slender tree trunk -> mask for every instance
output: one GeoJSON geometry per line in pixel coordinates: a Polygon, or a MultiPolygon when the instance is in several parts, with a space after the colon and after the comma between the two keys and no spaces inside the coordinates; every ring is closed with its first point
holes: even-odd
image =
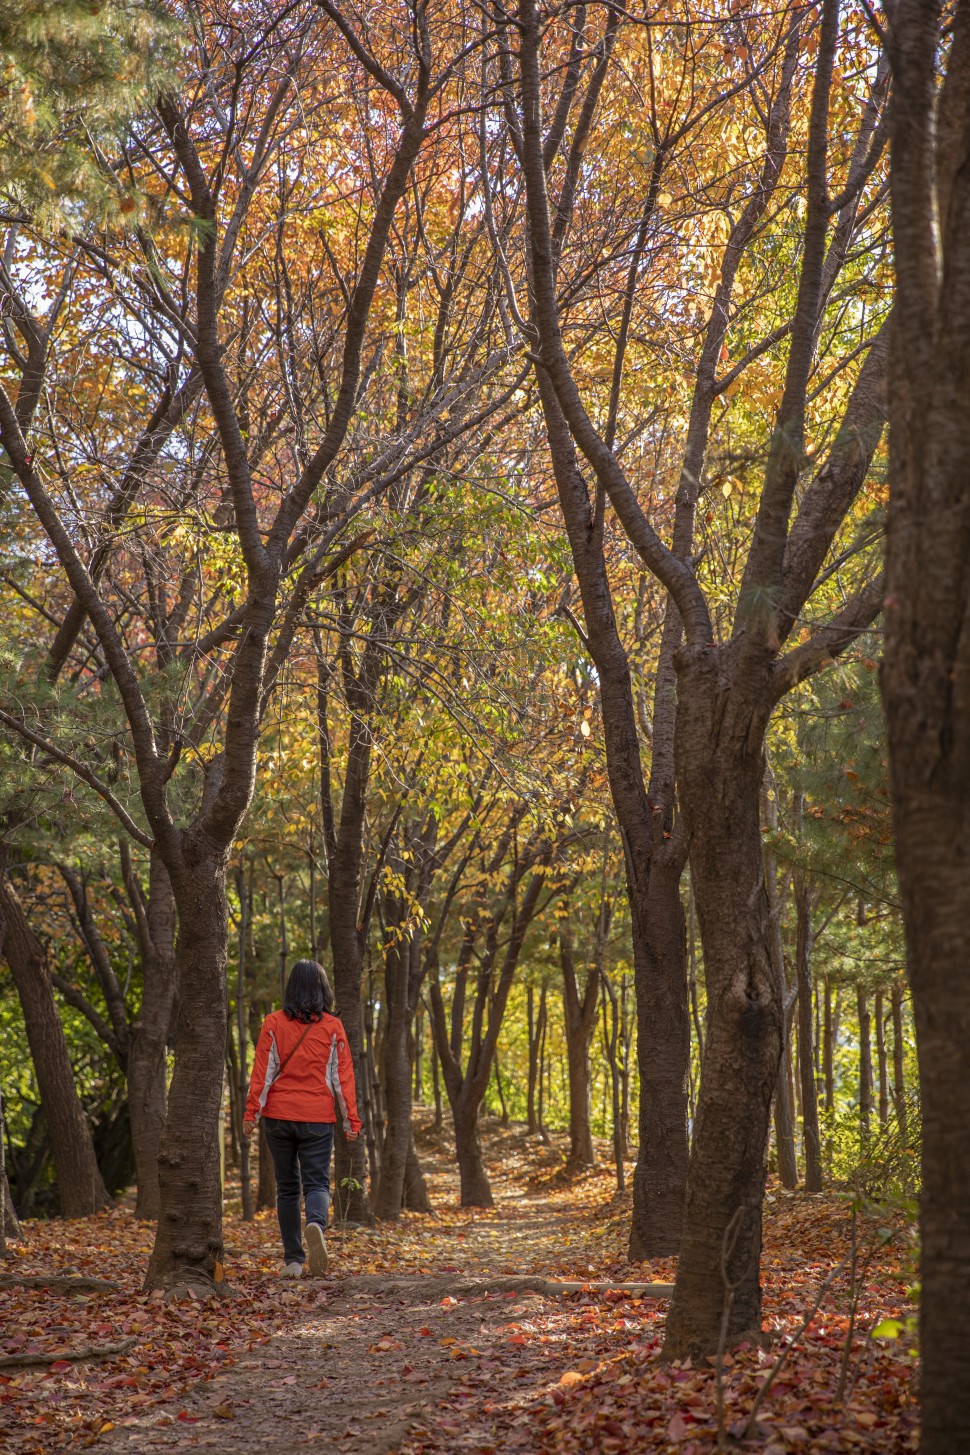
{"type": "Polygon", "coordinates": [[[213,857],[200,832],[182,835],[184,863],[170,874],[180,923],[176,951],[179,967],[180,1001],[176,1032],[175,1064],[159,1158],[160,1214],[157,1233],[145,1281],[146,1289],[194,1284],[211,1289],[222,1279],[222,1223],[221,1160],[218,1136],[227,1032],[226,970],[228,943],[225,857],[213,857]]]}
{"type": "Polygon", "coordinates": [[[10,968],[24,1015],[28,1043],[47,1124],[56,1173],[61,1213],[66,1218],[85,1217],[111,1203],[98,1167],[88,1123],[78,1097],[67,1042],[55,999],[44,948],[31,930],[18,897],[5,873],[5,865],[0,857],[0,948],[10,968]]]}
{"type": "Polygon", "coordinates": [[[805,1161],[805,1191],[815,1193],[822,1191],[821,1143],[818,1116],[813,1039],[812,969],[813,931],[811,912],[811,897],[807,884],[801,883],[796,886],[795,894],[797,913],[796,966],[798,993],[799,1060],[801,1082],[804,1155],[805,1161]]]}
{"type": "Polygon", "coordinates": [[[408,943],[394,934],[385,947],[384,958],[385,1005],[387,1020],[383,1043],[383,1082],[386,1111],[386,1121],[381,1154],[380,1175],[373,1203],[374,1216],[391,1221],[399,1216],[402,1208],[409,1155],[412,1149],[411,1127],[412,1094],[410,1046],[410,1013],[408,1003],[408,943]]]}
{"type": "Polygon", "coordinates": [[[7,1239],[19,1239],[20,1235],[19,1223],[13,1206],[6,1167],[6,1129],[2,1091],[0,1087],[0,1256],[8,1256],[7,1239]]]}
{"type": "MultiPolygon", "coordinates": [[[[245,871],[241,866],[237,874],[237,888],[240,910],[236,994],[236,1030],[238,1046],[238,1095],[241,1118],[244,1114],[249,1082],[245,1009],[245,976],[249,929],[250,888],[246,881],[245,871]]],[[[252,1221],[255,1213],[251,1174],[251,1139],[241,1136],[239,1168],[243,1221],[252,1221]]]]}
{"type": "Polygon", "coordinates": [[[413,1101],[418,1104],[424,1104],[423,1065],[424,1041],[425,1030],[424,1025],[424,1011],[420,1001],[415,1013],[414,1037],[413,1072],[414,1076],[413,1101]]]}
{"type": "MultiPolygon", "coordinates": [[[[598,672],[610,790],[622,836],[631,923],[637,1018],[637,1061],[640,1079],[639,1146],[634,1178],[629,1255],[633,1261],[676,1254],[680,1243],[689,1150],[687,1088],[690,1049],[685,920],[680,893],[683,854],[678,843],[664,836],[673,817],[673,781],[664,784],[664,813],[654,816],[644,784],[629,662],[617,628],[602,543],[602,529],[597,523],[570,433],[549,376],[540,368],[536,374],[561,506],[582,597],[587,642],[598,672]]],[[[664,742],[673,733],[675,684],[665,676],[656,695],[664,742]]]]}
{"type": "Polygon", "coordinates": [[[493,1068],[497,1093],[501,1110],[501,1125],[506,1128],[510,1122],[510,1116],[501,1075],[499,1058],[497,1048],[493,1058],[493,1068]]]}
{"type": "Polygon", "coordinates": [[[870,1131],[873,1106],[873,1073],[871,1039],[871,1017],[867,991],[860,985],[857,989],[857,1007],[859,1030],[859,1110],[861,1130],[864,1139],[868,1138],[870,1131]]]}
{"type": "Polygon", "coordinates": [[[148,896],[144,912],[147,933],[143,938],[143,995],[140,1010],[130,1029],[127,1064],[127,1079],[132,1140],[136,1169],[137,1191],[135,1217],[156,1220],[160,1210],[158,1157],[165,1123],[167,1096],[167,1054],[169,1035],[178,989],[178,969],[175,949],[176,927],[176,906],[169,875],[156,851],[150,857],[148,896]]]}
{"type": "MultiPolygon", "coordinates": [[[[793,1108],[794,1100],[791,1073],[791,1048],[790,1023],[786,1016],[784,1026],[784,1048],[774,1095],[773,1116],[779,1181],[789,1190],[798,1186],[798,1175],[795,1145],[793,1108]]],[[[778,885],[778,868],[775,854],[769,854],[766,859],[766,886],[771,918],[771,959],[782,1004],[787,1003],[788,991],[782,933],[783,904],[778,885]]],[[[769,828],[776,829],[778,823],[777,796],[769,793],[766,797],[765,816],[769,828]]]]}
{"type": "Polygon", "coordinates": [[[903,1142],[908,1142],[908,1121],[905,1088],[904,1065],[905,1046],[904,1042],[902,1013],[905,988],[900,980],[893,983],[891,998],[891,1009],[893,1028],[893,1100],[903,1142]]]}
{"type": "Polygon", "coordinates": [[[576,974],[573,944],[568,921],[561,922],[559,939],[560,957],[563,976],[563,1000],[567,1055],[570,1145],[567,1164],[572,1170],[595,1166],[595,1152],[592,1135],[591,1112],[590,1048],[599,993],[600,973],[595,964],[587,968],[586,980],[581,993],[576,974]]]}
{"type": "Polygon", "coordinates": [[[435,1112],[433,1124],[433,1130],[436,1135],[440,1135],[443,1129],[443,1104],[441,1084],[440,1062],[433,1034],[431,1041],[432,1083],[434,1106],[435,1112]]]}
{"type": "Polygon", "coordinates": [[[622,1193],[625,1189],[625,1175],[622,1115],[622,1098],[618,1046],[620,1026],[620,1011],[614,986],[605,971],[602,976],[604,993],[602,998],[603,1012],[603,1030],[607,1062],[609,1067],[612,1098],[613,1145],[617,1191],[622,1193]]]}
{"type": "Polygon", "coordinates": [[[534,990],[531,984],[527,987],[528,1070],[527,1081],[527,1130],[530,1135],[535,1135],[539,1129],[536,1106],[539,1065],[539,1047],[545,1015],[545,988],[543,984],[538,1011],[535,1010],[534,990]]]}
{"type": "Polygon", "coordinates": [[[256,1196],[256,1211],[275,1208],[277,1199],[275,1171],[266,1138],[264,1124],[260,1120],[259,1129],[259,1151],[256,1196]]]}
{"type": "Polygon", "coordinates": [[[889,1077],[885,1026],[884,995],[882,990],[878,989],[875,994],[875,1014],[878,1078],[878,1113],[881,1126],[886,1126],[889,1118],[889,1077]]]}

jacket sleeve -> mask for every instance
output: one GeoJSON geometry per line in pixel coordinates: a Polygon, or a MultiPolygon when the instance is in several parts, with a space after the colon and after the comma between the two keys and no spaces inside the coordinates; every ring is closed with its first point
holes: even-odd
{"type": "Polygon", "coordinates": [[[279,1067],[279,1059],[274,1034],[267,1018],[263,1023],[257,1043],[254,1062],[245,1109],[245,1120],[256,1121],[261,1112],[268,1093],[279,1067]]]}
{"type": "Polygon", "coordinates": [[[357,1111],[354,1071],[352,1057],[344,1027],[339,1020],[335,1020],[334,1031],[327,1071],[327,1082],[341,1115],[345,1132],[357,1134],[363,1127],[357,1111]]]}

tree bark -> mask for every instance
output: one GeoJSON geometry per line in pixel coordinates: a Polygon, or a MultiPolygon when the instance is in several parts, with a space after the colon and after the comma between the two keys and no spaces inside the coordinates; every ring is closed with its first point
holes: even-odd
{"type": "Polygon", "coordinates": [[[145,1289],[199,1285],[210,1290],[222,1280],[222,1200],[219,1132],[227,1031],[226,969],[228,945],[227,856],[214,856],[204,835],[197,831],[182,834],[184,864],[170,873],[179,922],[176,956],[179,970],[180,1000],[176,1029],[175,1064],[159,1158],[160,1212],[156,1237],[145,1281],[145,1289]]]}
{"type": "Polygon", "coordinates": [[[461,1092],[452,1106],[457,1158],[460,1180],[460,1202],[463,1207],[494,1208],[494,1200],[485,1166],[480,1138],[478,1121],[481,1102],[466,1080],[461,1092]]]}
{"type": "Polygon", "coordinates": [[[573,944],[568,918],[560,924],[559,943],[564,992],[563,1001],[567,1048],[570,1146],[566,1166],[576,1170],[596,1165],[592,1133],[591,1106],[590,1046],[594,1028],[600,981],[598,964],[588,966],[582,996],[577,981],[573,944]]]}
{"type": "Polygon", "coordinates": [[[887,720],[896,851],[919,1062],[922,1120],[920,1348],[923,1455],[946,1455],[970,1447],[970,1385],[966,1368],[970,1331],[970,1083],[965,1066],[970,1034],[970,705],[970,494],[970,412],[965,405],[970,352],[970,8],[964,0],[952,12],[933,0],[902,0],[892,11],[889,43],[894,69],[890,167],[896,284],[891,371],[886,630],[882,685],[887,720]]]}
{"type": "Polygon", "coordinates": [[[0,854],[0,949],[9,964],[23,1012],[29,1046],[49,1133],[62,1215],[68,1218],[85,1217],[111,1204],[98,1166],[89,1127],[77,1093],[66,1037],[55,1000],[45,950],[30,928],[19,899],[5,872],[5,861],[0,854]]]}
{"type": "Polygon", "coordinates": [[[156,1220],[160,1210],[158,1159],[166,1116],[167,1086],[167,1046],[178,987],[178,970],[175,949],[176,923],[175,901],[168,873],[156,852],[150,853],[148,899],[138,919],[143,971],[143,995],[138,1013],[130,1028],[127,1067],[129,1106],[137,1182],[135,1217],[156,1220]]]}
{"type": "Polygon", "coordinates": [[[857,1011],[859,1031],[859,1096],[858,1100],[861,1132],[864,1140],[868,1138],[871,1128],[871,1119],[873,1107],[873,1072],[871,1038],[871,1018],[868,993],[860,984],[857,988],[857,1011]]]}
{"type": "Polygon", "coordinates": [[[893,984],[891,996],[891,1011],[893,1027],[893,1101],[903,1143],[908,1142],[908,1121],[906,1100],[904,1064],[905,1046],[903,1034],[902,1012],[905,986],[898,980],[893,984]]]}
{"type": "Polygon", "coordinates": [[[875,1019],[878,1075],[878,1113],[880,1126],[886,1127],[889,1117],[889,1078],[887,1048],[885,1029],[884,995],[882,989],[877,989],[875,996],[875,1019]]]}
{"type": "Polygon", "coordinates": [[[795,894],[797,913],[796,967],[798,995],[799,1066],[801,1083],[804,1157],[805,1163],[805,1191],[815,1193],[822,1191],[821,1143],[818,1115],[813,1036],[812,965],[813,935],[811,894],[806,882],[796,884],[795,894]]]}
{"type": "Polygon", "coordinates": [[[691,847],[691,868],[704,953],[709,1009],[706,1046],[688,1180],[684,1232],[678,1263],[676,1291],[667,1324],[665,1348],[670,1358],[712,1352],[720,1341],[761,1337],[760,1259],[766,1150],[773,1095],[778,1079],[784,1041],[784,1014],[772,948],[772,920],[766,885],[760,814],[764,730],[768,716],[756,703],[724,690],[729,664],[702,650],[683,656],[678,724],[678,779],[691,847]],[[725,1300],[730,1304],[722,1331],[725,1300]]]}

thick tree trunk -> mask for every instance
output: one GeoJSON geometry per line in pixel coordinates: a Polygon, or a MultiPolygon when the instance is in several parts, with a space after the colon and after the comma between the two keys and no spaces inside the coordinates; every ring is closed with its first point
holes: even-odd
{"type": "Polygon", "coordinates": [[[813,932],[811,913],[811,897],[807,886],[801,883],[796,889],[797,922],[796,969],[798,992],[799,1066],[801,1079],[803,1136],[805,1167],[805,1191],[813,1193],[822,1191],[821,1143],[818,1116],[813,1039],[812,968],[813,932]]]}
{"type": "Polygon", "coordinates": [[[410,1134],[402,1200],[404,1208],[410,1211],[426,1214],[432,1213],[433,1209],[423,1173],[414,1143],[413,1129],[410,1134]]]}
{"type": "Polygon", "coordinates": [[[890,434],[883,689],[888,731],[895,840],[919,1063],[922,1122],[920,1377],[922,1455],[948,1455],[970,1448],[970,1386],[966,1356],[970,1343],[970,1094],[966,1055],[970,1037],[970,634],[970,414],[966,402],[970,367],[970,8],[964,0],[953,9],[925,0],[902,0],[892,8],[889,42],[894,67],[891,142],[891,177],[896,289],[890,387],[890,434]]]}
{"type": "Polygon", "coordinates": [[[48,1129],[62,1215],[67,1218],[84,1217],[110,1204],[110,1199],[98,1167],[88,1123],[77,1094],[67,1042],[53,992],[45,950],[31,930],[18,897],[8,879],[0,859],[0,948],[10,968],[25,1019],[27,1038],[48,1129]]]}
{"type": "Polygon", "coordinates": [[[674,1298],[667,1323],[665,1348],[669,1357],[713,1353],[724,1336],[729,1346],[741,1339],[761,1337],[760,1259],[766,1151],[772,1103],[783,1050],[783,1010],[771,946],[772,926],[765,877],[760,815],[765,714],[730,690],[729,658],[720,663],[712,652],[692,652],[682,665],[678,734],[678,778],[691,849],[691,867],[705,960],[708,995],[708,1030],[688,1180],[684,1226],[674,1298]]]}
{"type": "Polygon", "coordinates": [[[150,859],[148,900],[145,909],[146,933],[143,939],[143,998],[138,1014],[130,1029],[127,1068],[128,1098],[137,1183],[136,1218],[157,1220],[160,1207],[158,1159],[166,1116],[167,1078],[167,1045],[178,986],[178,975],[175,948],[176,920],[175,901],[168,873],[155,851],[150,859]]]}
{"type": "Polygon", "coordinates": [[[495,1206],[484,1161],[479,1134],[478,1119],[480,1102],[466,1083],[453,1106],[453,1114],[456,1144],[456,1154],[460,1177],[460,1206],[491,1208],[495,1206]]]}
{"type": "Polygon", "coordinates": [[[633,1208],[628,1252],[631,1261],[675,1255],[680,1247],[689,1152],[687,1129],[690,1034],[686,958],[686,923],[680,891],[681,865],[677,857],[654,854],[643,876],[630,889],[637,1024],[637,1062],[639,1074],[639,1149],[633,1176],[633,1208]]]}
{"type": "Polygon", "coordinates": [[[225,856],[214,856],[200,832],[182,834],[184,863],[170,871],[179,920],[176,954],[179,968],[180,1000],[176,1031],[175,1064],[159,1160],[160,1213],[156,1238],[145,1281],[146,1289],[197,1285],[210,1290],[222,1280],[222,1200],[219,1132],[227,1031],[226,979],[228,928],[225,856]]]}

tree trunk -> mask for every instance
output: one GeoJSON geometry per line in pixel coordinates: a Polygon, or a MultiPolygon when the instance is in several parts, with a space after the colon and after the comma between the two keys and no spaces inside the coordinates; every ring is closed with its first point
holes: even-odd
{"type": "Polygon", "coordinates": [[[47,1124],[56,1174],[61,1213],[66,1218],[86,1217],[111,1203],[98,1167],[88,1123],[78,1097],[66,1037],[54,997],[45,950],[31,930],[18,897],[5,873],[5,865],[0,857],[0,948],[10,968],[24,1015],[28,1043],[47,1124]]]}
{"type": "Polygon", "coordinates": [[[136,1218],[157,1220],[160,1208],[158,1157],[166,1118],[167,1082],[167,1045],[178,988],[178,973],[175,949],[176,912],[170,877],[156,851],[150,857],[148,896],[145,908],[145,933],[142,946],[143,992],[140,1010],[130,1029],[127,1068],[128,1097],[137,1184],[136,1218]]]}
{"type": "Polygon", "coordinates": [[[456,1153],[460,1177],[460,1206],[494,1208],[494,1201],[485,1167],[479,1135],[478,1119],[480,1102],[466,1082],[453,1106],[453,1114],[456,1144],[456,1153]]]}
{"type": "Polygon", "coordinates": [[[431,1214],[433,1209],[425,1180],[415,1146],[412,1129],[409,1139],[409,1144],[403,1191],[403,1205],[407,1210],[424,1214],[431,1214]]]}
{"type": "MultiPolygon", "coordinates": [[[[362,927],[359,923],[364,813],[370,769],[371,727],[356,713],[352,714],[340,824],[329,863],[328,896],[334,987],[338,1011],[345,1028],[353,1060],[356,1085],[362,1091],[366,1089],[361,1004],[361,981],[363,958],[362,927]]],[[[344,1221],[367,1225],[374,1221],[367,1192],[367,1150],[362,1138],[349,1143],[339,1122],[335,1138],[334,1183],[344,1221]]]]}
{"type": "Polygon", "coordinates": [[[564,991],[563,1000],[567,1053],[570,1146],[567,1161],[567,1167],[577,1170],[595,1165],[595,1152],[592,1135],[591,1106],[590,1048],[599,993],[600,974],[597,965],[589,966],[581,996],[577,980],[572,939],[567,919],[560,924],[559,942],[564,991]]]}
{"type": "Polygon", "coordinates": [[[531,983],[527,988],[528,1067],[527,1082],[527,1130],[530,1135],[535,1135],[539,1130],[539,1123],[537,1113],[537,1095],[539,1068],[539,1049],[544,1027],[546,1011],[546,986],[542,985],[538,1010],[535,1009],[534,990],[531,983]]]}
{"type": "Polygon", "coordinates": [[[805,1191],[815,1193],[822,1191],[821,1143],[818,1116],[813,1037],[812,969],[813,929],[811,914],[811,898],[807,885],[799,883],[795,892],[797,913],[796,966],[798,994],[799,1067],[801,1080],[803,1135],[805,1167],[805,1191]]]}
{"type": "Polygon", "coordinates": [[[226,976],[228,931],[225,856],[213,856],[201,833],[197,831],[182,834],[184,864],[170,871],[179,921],[176,954],[179,968],[180,1000],[176,1031],[175,1064],[159,1160],[160,1210],[157,1234],[145,1281],[145,1289],[197,1286],[210,1290],[222,1280],[222,1225],[221,1160],[218,1133],[222,1100],[227,1024],[226,976]]]}
{"type": "MultiPolygon", "coordinates": [[[[245,975],[249,933],[251,895],[244,868],[240,866],[237,875],[237,891],[240,909],[236,993],[236,1031],[238,1047],[238,1098],[240,1123],[244,1116],[249,1081],[245,1011],[246,983],[245,975]]],[[[240,1135],[240,1148],[239,1167],[242,1215],[243,1221],[252,1221],[255,1214],[251,1174],[251,1139],[240,1135]]],[[[311,856],[311,885],[312,881],[313,860],[311,856]]],[[[313,913],[311,902],[311,925],[313,913]]]]}
{"type": "Polygon", "coordinates": [[[889,1117],[889,1079],[885,1026],[884,997],[882,989],[878,989],[875,994],[875,1018],[878,1074],[878,1112],[880,1125],[886,1127],[889,1117]]]}
{"type": "Polygon", "coordinates": [[[276,1188],[275,1171],[266,1138],[264,1125],[260,1120],[259,1129],[259,1151],[256,1196],[256,1212],[276,1207],[276,1188]]]}
{"type": "Polygon", "coordinates": [[[873,1104],[873,1072],[871,1042],[871,1017],[867,992],[860,984],[857,988],[857,1006],[859,1029],[859,1110],[861,1130],[865,1140],[869,1137],[873,1104]]]}
{"type": "Polygon", "coordinates": [[[8,1252],[7,1245],[8,1238],[19,1238],[20,1234],[19,1224],[12,1202],[6,1168],[6,1132],[2,1093],[0,1087],[0,1256],[6,1257],[8,1252]]]}
{"type": "MultiPolygon", "coordinates": [[[[386,1120],[381,1155],[380,1174],[373,1205],[374,1217],[385,1220],[397,1219],[402,1209],[409,1155],[412,1149],[412,1095],[410,1041],[411,1018],[408,1001],[409,942],[393,935],[385,947],[384,962],[385,1003],[387,1019],[383,1043],[383,1083],[386,1112],[386,1120]]],[[[394,916],[389,914],[389,923],[393,923],[394,916]]]]}
{"type": "MultiPolygon", "coordinates": [[[[630,905],[637,1020],[637,1061],[640,1078],[639,1150],[634,1174],[629,1256],[633,1261],[676,1254],[680,1243],[688,1159],[688,1073],[690,1049],[685,920],[680,893],[683,852],[668,830],[673,821],[673,774],[654,794],[662,810],[655,813],[644,783],[629,661],[617,628],[603,546],[602,526],[597,520],[569,431],[549,375],[541,368],[536,374],[559,497],[582,598],[587,645],[598,672],[609,786],[623,841],[627,892],[630,905]]],[[[664,675],[656,690],[655,725],[664,741],[672,739],[675,711],[675,683],[664,675]]],[[[679,620],[671,606],[669,643],[679,636],[679,620]]]]}
{"type": "Polygon", "coordinates": [[[653,855],[643,881],[640,877],[630,889],[635,992],[637,1012],[637,1063],[639,1074],[639,1150],[633,1176],[633,1208],[628,1253],[631,1261],[674,1255],[680,1248],[689,1153],[687,1130],[690,1035],[686,958],[686,923],[680,891],[681,869],[679,858],[653,855]]]}
{"type": "Polygon", "coordinates": [[[766,713],[727,684],[728,663],[703,650],[686,654],[680,668],[680,705],[678,715],[678,779],[691,852],[691,869],[704,954],[709,1004],[707,1037],[688,1180],[684,1227],[673,1302],[667,1322],[665,1349],[669,1357],[713,1353],[721,1342],[761,1337],[760,1259],[766,1151],[773,1095],[778,1079],[784,1041],[783,1008],[771,949],[772,925],[762,846],[760,805],[766,713]]]}
{"type": "Polygon", "coordinates": [[[824,1103],[826,1113],[831,1114],[834,1108],[834,1051],[837,1032],[837,1014],[833,1012],[832,988],[830,980],[826,975],[824,982],[823,1047],[824,1103]]]}
{"type": "Polygon", "coordinates": [[[893,1026],[893,1100],[903,1142],[908,1142],[908,1122],[905,1089],[904,1064],[905,1044],[904,1045],[902,1014],[905,987],[899,980],[893,984],[891,998],[891,1010],[893,1026]]]}

